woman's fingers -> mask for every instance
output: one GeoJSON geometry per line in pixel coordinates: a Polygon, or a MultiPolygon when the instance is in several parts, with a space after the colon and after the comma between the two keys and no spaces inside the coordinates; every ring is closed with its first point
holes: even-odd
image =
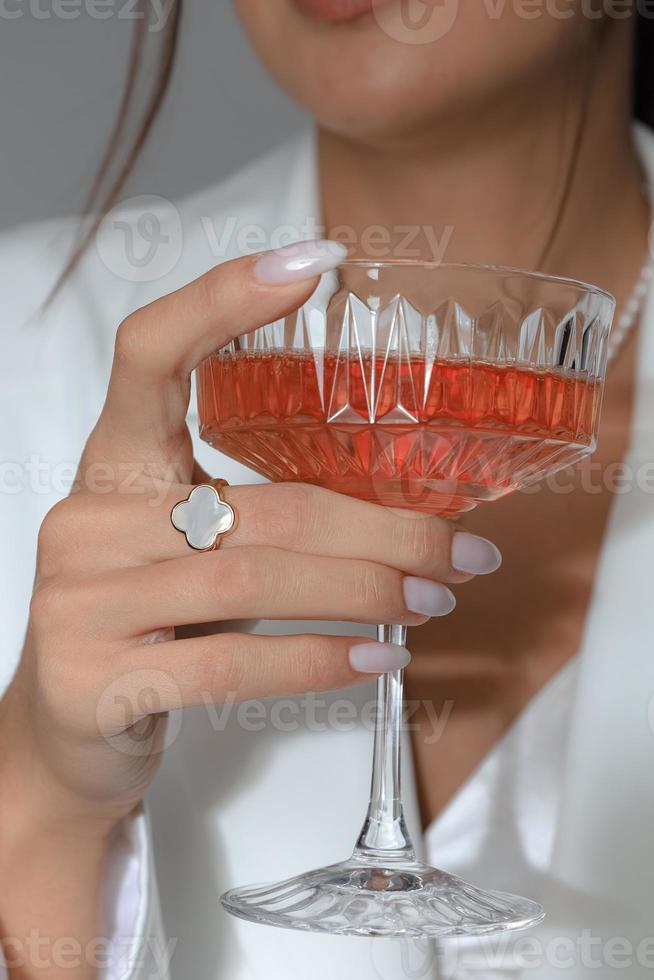
{"type": "Polygon", "coordinates": [[[411,574],[454,584],[467,581],[475,575],[494,571],[502,563],[497,547],[484,539],[455,530],[449,521],[429,514],[391,509],[307,484],[276,484],[224,488],[222,494],[238,515],[237,527],[222,542],[224,548],[267,545],[296,552],[369,561],[389,566],[411,574]]]}
{"type": "MultiPolygon", "coordinates": [[[[225,487],[221,492],[238,514],[237,528],[223,539],[221,549],[267,546],[308,554],[366,560],[395,567],[407,573],[450,583],[467,582],[473,575],[491,571],[499,565],[499,553],[490,542],[454,530],[448,521],[429,515],[389,509],[312,486],[296,484],[225,487]]],[[[184,536],[171,525],[170,512],[174,505],[188,495],[191,486],[177,485],[170,489],[130,495],[117,494],[108,498],[91,494],[78,495],[59,505],[46,520],[45,532],[53,531],[53,547],[44,550],[55,563],[64,562],[78,571],[98,572],[114,567],[163,561],[192,555],[184,536]],[[76,542],[102,540],[102,553],[78,546],[76,542]]]]}
{"type": "Polygon", "coordinates": [[[188,285],[131,314],[118,329],[113,367],[104,411],[84,453],[82,471],[95,462],[135,468],[153,477],[174,475],[179,480],[190,481],[191,458],[185,423],[191,371],[209,354],[237,336],[288,314],[308,299],[320,273],[339,264],[347,251],[336,243],[303,243],[292,250],[246,257],[221,264],[188,285]]]}
{"type": "MultiPolygon", "coordinates": [[[[366,561],[331,558],[295,553],[273,548],[244,547],[184,557],[148,566],[131,567],[68,583],[76,606],[75,616],[93,635],[125,639],[167,627],[191,625],[220,620],[243,620],[252,619],[352,621],[369,623],[392,622],[415,625],[432,616],[447,614],[454,606],[453,596],[445,586],[427,580],[405,576],[394,568],[366,561]],[[407,603],[415,605],[412,612],[407,603]]],[[[59,614],[64,617],[71,615],[64,595],[58,595],[59,614]]]]}
{"type": "Polygon", "coordinates": [[[232,633],[132,647],[119,655],[115,664],[118,680],[112,681],[112,695],[118,683],[125,689],[119,692],[137,710],[139,705],[152,705],[152,698],[141,697],[143,685],[157,685],[157,711],[168,711],[183,707],[236,700],[332,690],[370,679],[372,675],[405,666],[410,656],[403,648],[374,642],[359,637],[310,635],[266,636],[232,633]]]}

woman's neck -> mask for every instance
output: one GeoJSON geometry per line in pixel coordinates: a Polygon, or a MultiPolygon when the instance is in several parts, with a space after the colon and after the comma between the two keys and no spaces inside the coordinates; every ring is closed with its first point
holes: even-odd
{"type": "Polygon", "coordinates": [[[609,23],[591,59],[577,58],[546,79],[534,79],[511,92],[459,113],[456,119],[436,123],[419,134],[357,142],[324,130],[319,133],[319,159],[323,208],[328,232],[343,238],[357,256],[485,263],[532,268],[598,282],[616,294],[620,303],[629,294],[645,256],[649,216],[642,190],[642,177],[631,137],[630,108],[631,37],[622,23],[609,23]]]}

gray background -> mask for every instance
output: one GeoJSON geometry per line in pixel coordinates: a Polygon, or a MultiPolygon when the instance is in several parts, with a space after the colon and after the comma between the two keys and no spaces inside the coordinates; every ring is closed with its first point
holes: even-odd
{"type": "MultiPolygon", "coordinates": [[[[57,15],[56,0],[0,0],[0,228],[80,211],[120,101],[134,21],[126,18],[127,0],[114,0],[111,19],[98,20],[90,13],[89,0],[72,0],[69,11],[79,10],[79,17],[67,21],[57,15]],[[8,19],[7,13],[21,12],[20,18],[8,19]]],[[[213,182],[301,127],[304,117],[267,77],[247,45],[228,0],[186,0],[178,60],[168,100],[124,196],[150,192],[174,198],[213,182]]]]}

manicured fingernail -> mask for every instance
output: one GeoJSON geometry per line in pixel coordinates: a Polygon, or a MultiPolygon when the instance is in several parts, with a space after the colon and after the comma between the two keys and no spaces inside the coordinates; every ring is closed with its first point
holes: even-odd
{"type": "Polygon", "coordinates": [[[407,607],[412,612],[435,617],[448,615],[455,608],[456,600],[452,592],[446,587],[430,580],[409,576],[404,578],[403,586],[405,599],[407,607]]]}
{"type": "Polygon", "coordinates": [[[498,548],[490,541],[482,537],[465,532],[458,532],[454,534],[452,542],[451,561],[453,568],[461,572],[471,574],[486,574],[496,571],[502,563],[502,557],[498,548]]]}
{"type": "Polygon", "coordinates": [[[330,240],[318,240],[294,243],[263,255],[254,266],[255,276],[263,283],[276,285],[290,283],[314,277],[337,267],[347,256],[348,250],[343,244],[330,240]]]}
{"type": "Polygon", "coordinates": [[[387,643],[372,642],[354,645],[349,652],[350,664],[355,671],[365,673],[385,673],[401,669],[407,666],[411,659],[409,651],[405,647],[387,643]]]}

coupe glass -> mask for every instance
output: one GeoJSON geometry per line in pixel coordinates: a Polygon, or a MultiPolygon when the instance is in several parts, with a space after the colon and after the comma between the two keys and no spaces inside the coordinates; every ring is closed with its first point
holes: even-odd
{"type": "MultiPolygon", "coordinates": [[[[511,269],[422,263],[350,261],[323,276],[312,298],[298,311],[230,343],[200,365],[198,382],[201,436],[213,446],[274,481],[301,481],[385,505],[453,516],[509,494],[594,452],[614,301],[606,291],[575,281],[511,269]]],[[[538,922],[545,912],[536,902],[498,891],[486,891],[417,860],[404,819],[400,789],[400,746],[403,676],[400,670],[378,679],[379,718],[374,738],[372,786],[369,808],[351,858],[277,883],[233,889],[221,897],[226,910],[246,920],[296,929],[367,936],[444,937],[520,929],[538,922]]],[[[378,639],[405,645],[406,626],[381,625],[378,639]]]]}

